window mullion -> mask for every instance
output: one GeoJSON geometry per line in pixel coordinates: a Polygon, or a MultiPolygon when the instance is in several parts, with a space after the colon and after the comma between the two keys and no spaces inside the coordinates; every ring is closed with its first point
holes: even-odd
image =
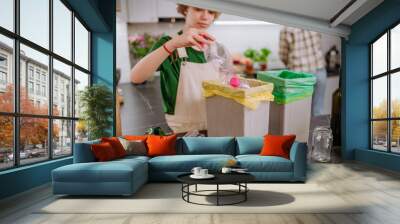
{"type": "MultiPolygon", "coordinates": [[[[388,111],[388,118],[390,118],[392,117],[391,108],[391,76],[390,72],[387,76],[387,82],[388,88],[387,86],[388,91],[387,96],[388,94],[388,103],[387,107],[388,111]]],[[[391,47],[390,42],[391,39],[390,34],[391,36],[390,28],[387,33],[388,38],[387,39],[387,62],[387,71],[390,71],[390,62],[391,58],[390,57],[391,47]]],[[[387,127],[388,133],[388,139],[389,143],[388,144],[388,152],[391,152],[391,147],[392,143],[391,136],[391,120],[389,120],[388,123],[388,129],[387,127]]]]}
{"type": "MultiPolygon", "coordinates": [[[[13,67],[14,74],[14,112],[18,115],[20,111],[20,107],[19,103],[20,99],[20,43],[18,38],[14,38],[14,69],[13,67]]],[[[20,155],[19,151],[20,147],[20,118],[14,115],[14,136],[13,134],[14,142],[14,166],[20,166],[20,155]]],[[[20,32],[20,18],[19,14],[20,4],[20,0],[14,0],[14,30],[18,36],[20,32]]]]}
{"type": "Polygon", "coordinates": [[[369,46],[370,50],[370,55],[369,60],[370,64],[369,69],[370,67],[369,76],[369,85],[370,89],[369,94],[369,106],[370,114],[369,112],[370,121],[369,126],[370,135],[370,140],[369,142],[371,151],[373,148],[373,143],[374,139],[373,132],[373,120],[372,122],[373,116],[373,78],[372,80],[373,72],[373,53],[373,49],[372,45],[369,46]]]}
{"type": "MultiPolygon", "coordinates": [[[[90,32],[88,32],[88,71],[90,71],[91,72],[92,70],[91,65],[92,67],[91,56],[91,38],[92,36],[90,32]]],[[[90,82],[90,85],[92,85],[92,82],[90,82]]]]}
{"type": "MultiPolygon", "coordinates": [[[[53,159],[53,121],[52,117],[53,115],[53,63],[53,59],[52,55],[49,55],[49,61],[48,82],[48,89],[49,95],[48,93],[49,101],[49,109],[48,111],[50,118],[48,121],[48,145],[49,159],[53,159]]],[[[53,0],[49,0],[49,48],[50,52],[53,52],[53,0]]]]}
{"type": "MultiPolygon", "coordinates": [[[[71,68],[71,89],[72,93],[71,96],[72,100],[71,111],[71,117],[75,118],[75,23],[74,19],[75,17],[75,13],[73,10],[71,16],[72,29],[71,36],[72,34],[71,43],[72,48],[71,51],[71,56],[73,66],[71,68]]],[[[71,134],[71,145],[72,155],[74,154],[75,136],[75,130],[76,122],[74,119],[71,123],[72,127],[71,134]]]]}

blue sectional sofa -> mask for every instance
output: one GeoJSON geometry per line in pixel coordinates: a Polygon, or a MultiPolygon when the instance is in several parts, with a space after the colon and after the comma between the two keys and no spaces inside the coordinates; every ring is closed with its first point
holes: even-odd
{"type": "Polygon", "coordinates": [[[307,148],[305,143],[295,142],[292,146],[289,159],[272,156],[258,156],[263,145],[263,137],[184,137],[178,139],[176,145],[177,155],[152,157],[140,156],[128,156],[121,159],[105,162],[96,162],[89,145],[100,142],[96,141],[75,144],[74,163],[56,169],[52,171],[53,194],[84,195],[132,195],[143,185],[147,182],[175,181],[178,175],[189,172],[194,167],[199,166],[208,169],[212,172],[217,172],[231,159],[237,160],[238,164],[243,168],[247,168],[250,173],[254,175],[259,182],[306,182],[306,152],[307,148]]]}

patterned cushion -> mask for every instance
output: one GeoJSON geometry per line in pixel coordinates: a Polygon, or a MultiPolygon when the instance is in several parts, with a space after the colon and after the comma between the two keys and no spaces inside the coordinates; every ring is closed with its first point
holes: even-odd
{"type": "Polygon", "coordinates": [[[145,142],[141,140],[127,140],[123,138],[119,138],[120,141],[122,145],[125,150],[127,155],[138,155],[143,156],[147,155],[147,150],[145,142]]]}

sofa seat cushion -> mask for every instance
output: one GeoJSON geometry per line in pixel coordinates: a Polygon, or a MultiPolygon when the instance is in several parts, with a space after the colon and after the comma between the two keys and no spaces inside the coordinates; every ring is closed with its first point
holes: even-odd
{"type": "Polygon", "coordinates": [[[204,154],[202,155],[183,155],[165,156],[161,156],[155,157],[149,160],[149,170],[153,172],[157,171],[170,172],[190,172],[193,167],[200,167],[208,169],[214,172],[218,171],[226,164],[229,159],[235,159],[232,155],[212,154],[204,154]]]}
{"type": "Polygon", "coordinates": [[[282,157],[272,156],[249,155],[240,155],[236,156],[237,161],[238,159],[239,165],[243,168],[247,168],[249,172],[292,172],[293,170],[293,165],[292,161],[289,160],[282,157]]]}
{"type": "Polygon", "coordinates": [[[132,161],[136,160],[146,162],[151,158],[147,156],[131,155],[130,156],[126,156],[126,157],[115,160],[113,161],[126,161],[128,162],[134,160],[132,161]]]}
{"type": "Polygon", "coordinates": [[[62,182],[131,182],[133,176],[135,176],[141,172],[147,172],[147,163],[139,159],[124,159],[120,160],[104,162],[100,162],[80,163],[72,164],[57,168],[52,172],[53,176],[53,181],[62,182]]]}

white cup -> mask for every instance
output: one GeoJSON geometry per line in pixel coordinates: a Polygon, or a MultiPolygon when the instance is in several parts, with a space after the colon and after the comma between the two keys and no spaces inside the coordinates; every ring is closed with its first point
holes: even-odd
{"type": "Polygon", "coordinates": [[[200,172],[200,176],[207,176],[208,174],[208,169],[201,169],[200,172]]]}
{"type": "Polygon", "coordinates": [[[200,175],[201,175],[200,171],[202,170],[202,167],[196,167],[192,168],[191,172],[195,175],[199,176],[200,175]]]}
{"type": "Polygon", "coordinates": [[[222,167],[222,168],[221,172],[224,173],[229,173],[233,170],[231,168],[227,167],[222,167]]]}

